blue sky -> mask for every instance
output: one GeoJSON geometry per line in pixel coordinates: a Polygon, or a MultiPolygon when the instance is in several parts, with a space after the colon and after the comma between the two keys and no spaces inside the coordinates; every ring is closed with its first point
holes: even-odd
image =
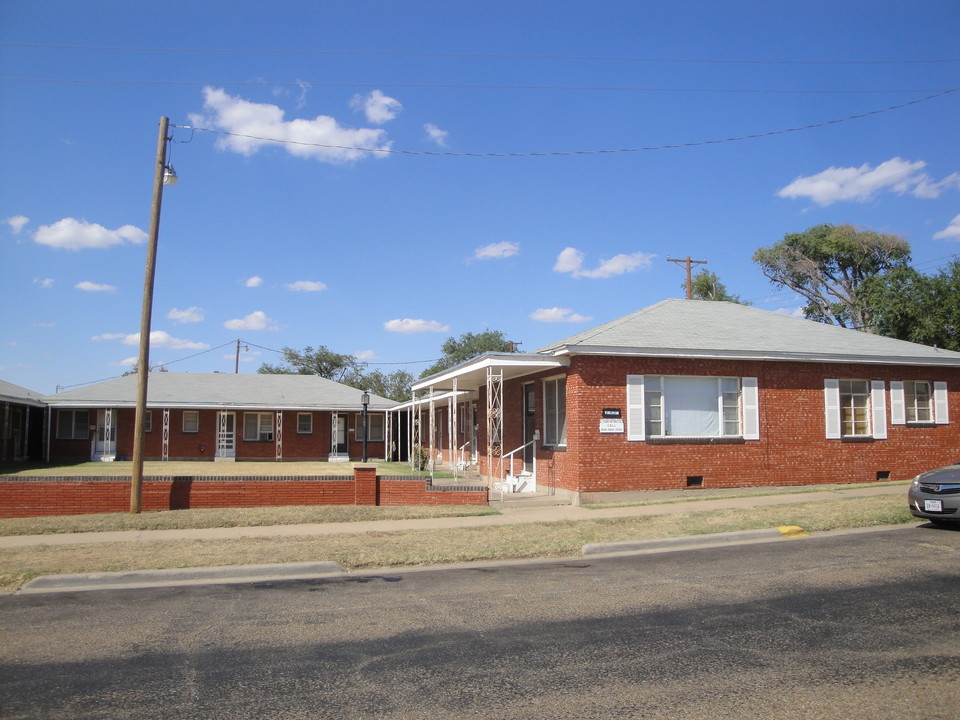
{"type": "Polygon", "coordinates": [[[121,375],[136,357],[159,118],[166,115],[175,126],[169,151],[180,182],[163,193],[150,360],[173,371],[234,372],[235,340],[243,340],[240,373],[281,360],[275,350],[321,345],[360,357],[388,372],[402,367],[418,376],[447,337],[495,328],[527,351],[669,297],[681,297],[684,271],[667,257],[706,260],[730,290],[763,309],[793,313],[801,300],[770,285],[750,259],[755,250],[819,223],[849,223],[906,237],[918,269],[933,273],[960,250],[960,91],[960,75],[960,6],[954,0],[902,2],[692,2],[530,1],[178,2],[3,0],[0,4],[0,163],[0,378],[43,393],[121,375]]]}

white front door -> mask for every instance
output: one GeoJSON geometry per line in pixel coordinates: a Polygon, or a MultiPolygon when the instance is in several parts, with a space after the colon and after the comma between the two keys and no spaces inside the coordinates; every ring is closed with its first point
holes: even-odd
{"type": "Polygon", "coordinates": [[[115,459],[116,451],[116,413],[110,408],[98,410],[97,415],[97,425],[92,456],[94,460],[111,461],[115,459]]]}
{"type": "Polygon", "coordinates": [[[235,413],[229,412],[220,412],[218,415],[218,426],[216,458],[221,459],[235,459],[235,413]]]}

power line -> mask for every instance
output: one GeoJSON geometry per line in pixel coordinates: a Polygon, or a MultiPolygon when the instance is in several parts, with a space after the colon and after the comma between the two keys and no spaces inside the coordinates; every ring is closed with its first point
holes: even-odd
{"type": "MultiPolygon", "coordinates": [[[[432,363],[436,362],[442,358],[437,358],[426,360],[390,362],[382,362],[374,360],[361,360],[357,358],[360,362],[377,366],[384,365],[408,365],[432,363]]],[[[244,344],[249,346],[283,355],[284,351],[266,347],[247,341],[239,340],[244,344]]],[[[237,341],[231,341],[231,344],[237,341]]]]}
{"type": "Polygon", "coordinates": [[[592,62],[614,62],[658,64],[801,65],[904,65],[958,63],[960,58],[940,58],[889,60],[796,60],[697,58],[677,58],[622,56],[607,56],[506,53],[476,53],[441,51],[340,50],[248,48],[160,47],[152,46],[115,46],[41,43],[1,42],[0,46],[42,49],[132,52],[298,55],[337,56],[475,58],[482,59],[579,61],[592,62]]]}
{"type": "Polygon", "coordinates": [[[278,139],[194,126],[173,126],[197,131],[279,144],[385,154],[451,157],[548,157],[628,153],[685,148],[728,143],[769,137],[829,126],[890,112],[939,98],[960,91],[960,88],[952,88],[921,98],[875,110],[826,121],[796,127],[732,137],[717,139],[631,148],[566,151],[534,152],[515,152],[511,153],[434,151],[360,147],[278,139]]]}

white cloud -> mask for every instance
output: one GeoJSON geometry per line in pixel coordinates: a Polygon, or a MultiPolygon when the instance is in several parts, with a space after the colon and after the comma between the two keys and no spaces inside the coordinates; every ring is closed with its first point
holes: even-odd
{"type": "Polygon", "coordinates": [[[554,271],[564,273],[568,272],[573,273],[578,272],[582,265],[584,256],[583,253],[572,247],[567,247],[559,254],[557,259],[553,268],[554,271]]]}
{"type": "Polygon", "coordinates": [[[552,308],[540,308],[533,312],[530,316],[533,320],[552,323],[559,322],[567,322],[576,323],[590,321],[591,317],[578,314],[567,308],[554,307],[552,308]]]}
{"type": "MultiPolygon", "coordinates": [[[[151,331],[150,336],[150,346],[158,348],[179,349],[209,349],[209,344],[176,338],[163,331],[151,331]]],[[[134,346],[139,345],[140,333],[125,334],[121,333],[108,333],[95,336],[91,340],[100,341],[119,340],[123,345],[134,346]]]]}
{"type": "Polygon", "coordinates": [[[359,360],[366,361],[375,360],[377,357],[375,351],[371,350],[363,350],[355,353],[354,357],[359,360]]]}
{"type": "Polygon", "coordinates": [[[475,259],[495,259],[511,257],[519,252],[519,244],[506,241],[487,245],[476,249],[474,255],[475,259]]]}
{"type": "Polygon", "coordinates": [[[100,284],[87,281],[81,281],[75,285],[75,288],[87,292],[112,292],[117,290],[117,287],[107,284],[100,284]]]}
{"type": "Polygon", "coordinates": [[[574,277],[607,278],[632,272],[639,268],[650,266],[655,255],[645,253],[619,254],[607,260],[601,259],[600,263],[597,268],[590,270],[582,269],[584,257],[583,253],[575,248],[567,247],[559,254],[553,268],[555,272],[569,273],[574,277]]]}
{"type": "Polygon", "coordinates": [[[875,167],[866,162],[859,167],[831,167],[817,174],[806,177],[798,177],[795,181],[778,191],[778,196],[785,198],[808,198],[820,206],[828,206],[838,201],[867,202],[883,192],[892,192],[902,195],[907,193],[920,198],[937,198],[945,189],[960,188],[960,173],[954,173],[939,181],[932,180],[928,174],[920,171],[927,165],[924,161],[910,162],[896,157],[875,167]]]}
{"type": "Polygon", "coordinates": [[[56,323],[52,322],[44,322],[40,323],[34,323],[33,326],[36,327],[40,327],[44,328],[49,327],[56,327],[56,323]]]}
{"type": "Polygon", "coordinates": [[[429,140],[431,141],[440,147],[447,147],[447,139],[449,132],[441,129],[437,126],[431,123],[428,123],[423,126],[429,140]]]}
{"type": "Polygon", "coordinates": [[[65,218],[51,225],[40,227],[34,234],[33,238],[36,243],[52,247],[76,250],[93,248],[102,249],[127,242],[137,244],[145,242],[148,234],[131,225],[125,225],[115,230],[109,230],[101,225],[71,218],[65,218]]]}
{"type": "Polygon", "coordinates": [[[284,149],[291,155],[312,158],[322,162],[337,163],[353,162],[371,154],[384,158],[385,152],[369,152],[358,148],[385,151],[392,145],[384,139],[385,132],[380,129],[353,129],[341,127],[333,117],[321,115],[311,119],[284,120],[284,111],[275,105],[251,102],[238,97],[230,96],[221,89],[207,87],[203,90],[205,115],[190,114],[191,122],[198,126],[232,133],[218,138],[215,147],[248,156],[254,155],[264,144],[277,145],[272,140],[281,142],[284,149]]]}
{"type": "Polygon", "coordinates": [[[437,321],[418,319],[403,318],[405,319],[393,319],[385,322],[383,326],[386,331],[407,334],[430,332],[445,332],[449,330],[449,326],[437,321]]]}
{"type": "Polygon", "coordinates": [[[17,215],[3,220],[2,222],[9,225],[15,235],[19,234],[24,226],[30,221],[28,217],[21,215],[17,215]]]}
{"type": "Polygon", "coordinates": [[[275,322],[268,317],[264,312],[257,310],[241,319],[231,319],[224,323],[224,327],[233,330],[277,330],[275,322]]]}
{"type": "MultiPolygon", "coordinates": [[[[239,362],[244,363],[248,363],[256,361],[262,353],[259,351],[246,349],[241,345],[241,353],[239,358],[239,362]]],[[[228,360],[235,363],[237,360],[237,356],[235,352],[222,355],[223,360],[228,360]]]]}
{"type": "Polygon", "coordinates": [[[381,125],[395,118],[402,109],[402,104],[395,99],[385,95],[379,90],[373,90],[368,96],[354,95],[350,102],[350,107],[355,110],[364,112],[367,121],[377,125],[381,125]]]}
{"type": "Polygon", "coordinates": [[[175,308],[171,309],[165,317],[177,323],[189,323],[200,322],[204,320],[204,311],[200,308],[195,306],[182,310],[175,308]]]}
{"type": "Polygon", "coordinates": [[[259,287],[263,284],[263,279],[259,276],[256,275],[249,278],[245,281],[245,287],[252,288],[259,287]]]}
{"type": "Polygon", "coordinates": [[[51,278],[44,278],[42,279],[36,278],[32,281],[36,284],[45,289],[53,287],[55,281],[51,278]]]}
{"type": "Polygon", "coordinates": [[[933,238],[936,239],[960,240],[960,215],[956,215],[945,229],[934,234],[933,238]]]}
{"type": "Polygon", "coordinates": [[[327,287],[324,283],[316,281],[297,281],[284,286],[289,290],[295,292],[318,292],[326,289],[327,287]]]}
{"type": "Polygon", "coordinates": [[[801,305],[793,308],[778,308],[773,312],[791,317],[803,319],[805,318],[804,309],[801,305]]]}

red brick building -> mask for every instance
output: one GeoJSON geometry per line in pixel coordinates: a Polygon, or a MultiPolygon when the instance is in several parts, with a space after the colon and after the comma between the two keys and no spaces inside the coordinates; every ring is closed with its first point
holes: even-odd
{"type": "Polygon", "coordinates": [[[526,354],[487,354],[415,383],[421,421],[411,430],[415,440],[448,458],[472,454],[482,474],[510,489],[551,488],[582,502],[610,498],[607,493],[662,489],[849,483],[908,479],[921,471],[960,460],[960,354],[728,303],[667,300],[526,354]]]}
{"type": "MultiPolygon", "coordinates": [[[[363,452],[363,391],[314,375],[248,375],[176,373],[152,373],[149,379],[144,454],[148,460],[340,460],[361,459],[363,452]]],[[[132,458],[137,384],[137,375],[131,375],[42,398],[49,408],[46,444],[48,461],[132,458]]],[[[367,458],[383,458],[391,440],[391,419],[386,412],[397,403],[371,394],[367,408],[367,458]]]]}

